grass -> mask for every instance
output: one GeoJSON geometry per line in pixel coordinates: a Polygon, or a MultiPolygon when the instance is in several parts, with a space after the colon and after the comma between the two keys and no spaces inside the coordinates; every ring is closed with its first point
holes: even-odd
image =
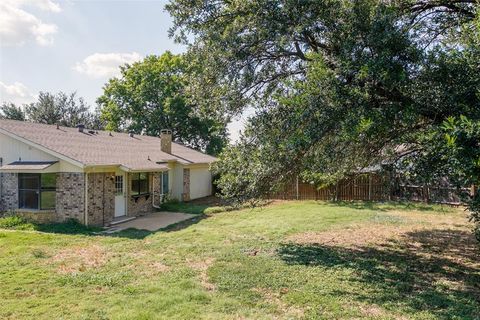
{"type": "Polygon", "coordinates": [[[48,223],[44,224],[40,223],[34,223],[27,220],[19,216],[8,216],[0,218],[0,229],[21,230],[39,231],[44,232],[52,233],[73,234],[93,234],[101,231],[104,229],[97,227],[89,227],[85,226],[73,219],[62,223],[48,223]]]}
{"type": "Polygon", "coordinates": [[[231,211],[235,209],[233,206],[229,205],[224,201],[216,197],[208,197],[205,198],[194,200],[187,203],[183,202],[173,201],[168,201],[162,204],[161,209],[162,211],[180,212],[194,214],[212,214],[224,212],[231,211]]]}
{"type": "Polygon", "coordinates": [[[205,211],[210,208],[208,205],[204,204],[192,204],[181,202],[168,202],[162,204],[161,209],[163,211],[180,212],[194,214],[202,214],[206,213],[205,211]]]}
{"type": "Polygon", "coordinates": [[[275,319],[480,319],[480,249],[473,237],[464,210],[447,207],[403,204],[285,202],[260,208],[203,215],[198,219],[153,233],[143,233],[130,230],[111,236],[94,234],[94,230],[80,229],[67,235],[65,226],[47,229],[0,230],[0,319],[11,319],[275,319]]]}

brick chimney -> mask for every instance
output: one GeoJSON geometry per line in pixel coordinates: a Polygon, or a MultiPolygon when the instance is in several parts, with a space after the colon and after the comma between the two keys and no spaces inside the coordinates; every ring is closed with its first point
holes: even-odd
{"type": "Polygon", "coordinates": [[[162,129],[160,134],[161,146],[161,151],[167,153],[171,154],[172,135],[172,131],[167,129],[162,129]]]}

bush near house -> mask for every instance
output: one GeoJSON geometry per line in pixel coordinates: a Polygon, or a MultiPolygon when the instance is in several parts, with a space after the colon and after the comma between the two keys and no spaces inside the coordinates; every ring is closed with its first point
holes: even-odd
{"type": "Polygon", "coordinates": [[[25,230],[47,232],[70,234],[91,234],[102,231],[103,229],[99,227],[88,227],[73,219],[68,220],[64,222],[58,223],[37,223],[29,220],[23,217],[15,215],[9,215],[0,218],[0,229],[21,230],[25,230]]]}

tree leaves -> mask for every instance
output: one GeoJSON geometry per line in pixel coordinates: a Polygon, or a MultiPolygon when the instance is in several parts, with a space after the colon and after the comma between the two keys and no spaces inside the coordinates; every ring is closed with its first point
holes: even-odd
{"type": "Polygon", "coordinates": [[[218,154],[226,142],[226,122],[222,117],[200,116],[194,112],[196,102],[188,99],[188,94],[185,89],[189,79],[189,66],[183,56],[167,52],[160,56],[148,56],[142,61],[123,66],[121,70],[121,77],[111,79],[104,87],[104,94],[98,98],[102,113],[102,117],[107,123],[107,128],[111,130],[123,130],[155,136],[159,135],[162,129],[171,129],[176,141],[211,154],[218,154]]]}

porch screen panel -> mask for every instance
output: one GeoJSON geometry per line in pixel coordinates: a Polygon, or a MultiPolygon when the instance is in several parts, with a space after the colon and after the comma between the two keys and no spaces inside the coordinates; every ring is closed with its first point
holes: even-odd
{"type": "Polygon", "coordinates": [[[169,176],[168,171],[162,173],[162,192],[163,194],[167,194],[169,191],[169,176]]]}

